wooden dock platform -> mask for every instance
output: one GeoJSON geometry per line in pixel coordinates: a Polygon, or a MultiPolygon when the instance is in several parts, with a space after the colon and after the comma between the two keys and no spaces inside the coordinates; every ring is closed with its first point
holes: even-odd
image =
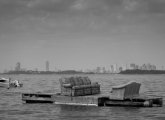
{"type": "Polygon", "coordinates": [[[22,100],[26,103],[47,103],[60,104],[73,105],[77,105],[94,106],[121,106],[138,107],[155,107],[155,106],[159,107],[163,106],[163,99],[158,97],[159,98],[150,98],[144,97],[146,98],[139,96],[140,97],[136,97],[130,100],[131,99],[121,100],[113,100],[108,96],[103,95],[101,94],[97,95],[79,96],[71,97],[73,96],[64,96],[59,93],[55,94],[39,93],[22,93],[22,100]]]}
{"type": "Polygon", "coordinates": [[[140,95],[139,92],[141,84],[133,81],[128,82],[128,83],[112,87],[112,91],[106,94],[107,93],[101,93],[100,89],[100,85],[96,82],[97,83],[91,83],[90,79],[87,77],[72,77],[68,78],[60,79],[61,89],[61,93],[52,94],[40,93],[22,93],[22,100],[27,103],[52,103],[56,104],[77,105],[83,105],[90,106],[88,105],[97,106],[119,106],[140,107],[152,107],[156,106],[159,107],[163,106],[163,98],[159,97],[155,97],[143,96],[140,95]]]}

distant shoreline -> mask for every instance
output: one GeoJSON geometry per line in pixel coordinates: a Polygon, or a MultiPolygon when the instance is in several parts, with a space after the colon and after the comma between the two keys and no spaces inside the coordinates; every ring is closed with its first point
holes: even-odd
{"type": "Polygon", "coordinates": [[[101,73],[89,72],[85,72],[72,70],[58,71],[59,72],[51,71],[31,71],[33,70],[25,71],[9,71],[4,73],[0,73],[2,76],[2,74],[5,75],[5,74],[8,75],[12,75],[12,74],[16,75],[19,74],[17,75],[22,74],[27,74],[40,75],[44,75],[59,74],[57,75],[64,74],[124,74],[122,75],[127,74],[127,75],[140,74],[165,74],[165,70],[141,70],[137,69],[135,70],[125,70],[118,73],[101,73]]]}
{"type": "Polygon", "coordinates": [[[73,70],[59,71],[58,72],[52,71],[34,71],[31,70],[27,71],[10,71],[3,73],[0,74],[79,74],[84,72],[82,72],[73,70]]]}
{"type": "Polygon", "coordinates": [[[135,70],[125,70],[120,72],[119,74],[165,74],[165,70],[141,70],[137,69],[135,70]]]}
{"type": "Polygon", "coordinates": [[[27,75],[66,75],[64,74],[69,75],[83,74],[81,75],[85,74],[83,75],[90,74],[97,75],[95,74],[101,75],[114,74],[120,74],[118,73],[100,73],[86,72],[78,72],[74,73],[68,72],[58,72],[44,73],[25,73],[19,72],[21,73],[0,73],[0,75],[22,75],[20,74],[24,75],[22,74],[27,75]]]}
{"type": "Polygon", "coordinates": [[[40,75],[44,74],[42,75],[49,74],[96,74],[93,72],[84,72],[72,70],[58,71],[59,72],[51,71],[34,71],[28,70],[30,71],[11,71],[3,73],[0,73],[1,74],[6,74],[10,75],[11,74],[42,74],[40,75]]]}

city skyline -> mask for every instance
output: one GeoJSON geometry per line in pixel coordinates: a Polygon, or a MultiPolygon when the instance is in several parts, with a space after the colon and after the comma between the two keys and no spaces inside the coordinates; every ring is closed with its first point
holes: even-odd
{"type": "Polygon", "coordinates": [[[134,63],[127,64],[123,65],[113,64],[115,65],[103,66],[98,66],[94,68],[82,69],[64,69],[56,68],[55,66],[55,69],[51,69],[50,71],[49,67],[50,65],[49,61],[46,61],[45,64],[45,70],[41,70],[37,68],[29,69],[25,68],[22,64],[21,66],[21,62],[17,62],[15,65],[14,69],[6,70],[2,73],[18,72],[25,71],[23,72],[29,71],[38,72],[40,71],[45,72],[43,71],[47,72],[51,72],[50,73],[54,72],[67,71],[73,71],[89,73],[118,73],[122,71],[129,70],[165,70],[163,65],[162,67],[161,65],[161,68],[157,68],[159,67],[153,64],[148,63],[146,64],[138,65],[134,63]]]}
{"type": "Polygon", "coordinates": [[[28,0],[30,1],[24,0],[0,0],[0,54],[1,58],[0,63],[0,72],[2,72],[6,69],[9,70],[14,67],[19,60],[23,66],[28,69],[32,69],[37,68],[41,70],[45,70],[45,61],[49,60],[50,64],[49,69],[52,70],[56,67],[62,69],[91,69],[100,66],[108,66],[116,64],[123,65],[133,63],[141,65],[145,63],[152,63],[160,68],[165,65],[165,56],[163,52],[165,51],[165,33],[164,35],[165,27],[165,0],[28,0]]]}

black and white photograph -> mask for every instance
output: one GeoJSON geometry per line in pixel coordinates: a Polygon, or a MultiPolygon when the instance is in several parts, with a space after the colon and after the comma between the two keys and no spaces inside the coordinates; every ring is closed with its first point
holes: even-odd
{"type": "Polygon", "coordinates": [[[0,0],[0,97],[0,120],[165,120],[165,0],[0,0]]]}

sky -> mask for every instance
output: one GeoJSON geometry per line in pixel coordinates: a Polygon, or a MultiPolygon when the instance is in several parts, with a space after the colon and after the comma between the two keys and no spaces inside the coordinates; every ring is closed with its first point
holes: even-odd
{"type": "Polygon", "coordinates": [[[50,66],[50,70],[61,69],[65,70],[72,69],[80,70],[81,69],[92,69],[98,66],[104,66],[107,68],[114,64],[123,65],[133,63],[140,64],[148,63],[157,65],[159,67],[165,64],[165,9],[165,0],[0,0],[0,72],[7,70],[14,69],[17,62],[20,62],[22,68],[31,69],[45,70],[45,62],[49,60],[50,66]]]}

